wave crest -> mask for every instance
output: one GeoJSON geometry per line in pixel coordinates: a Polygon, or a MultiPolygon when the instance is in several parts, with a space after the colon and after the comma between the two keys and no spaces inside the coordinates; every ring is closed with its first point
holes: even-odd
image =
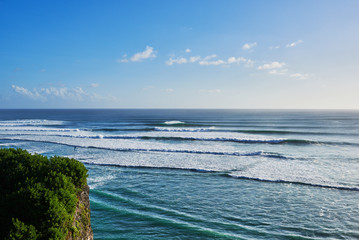
{"type": "Polygon", "coordinates": [[[185,122],[174,120],[172,121],[165,121],[164,124],[169,125],[186,124],[185,123],[185,122]]]}
{"type": "Polygon", "coordinates": [[[203,128],[174,128],[160,127],[156,127],[155,126],[154,131],[173,132],[205,132],[210,131],[215,129],[215,127],[203,128]]]}
{"type": "Polygon", "coordinates": [[[59,125],[64,125],[65,122],[63,121],[52,120],[40,119],[26,119],[22,120],[16,120],[0,121],[0,126],[3,127],[12,127],[31,126],[40,126],[59,125]]]}

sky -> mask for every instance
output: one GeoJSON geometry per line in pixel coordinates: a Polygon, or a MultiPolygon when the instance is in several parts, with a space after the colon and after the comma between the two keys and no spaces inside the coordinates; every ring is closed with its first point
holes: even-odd
{"type": "Polygon", "coordinates": [[[252,109],[359,109],[359,0],[278,0],[274,1],[260,0],[204,0],[194,1],[180,0],[122,1],[114,0],[40,1],[0,0],[0,108],[229,108],[252,109]]]}

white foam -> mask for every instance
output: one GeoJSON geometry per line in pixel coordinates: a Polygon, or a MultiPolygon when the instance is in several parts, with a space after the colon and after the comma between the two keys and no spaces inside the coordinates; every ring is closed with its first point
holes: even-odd
{"type": "Polygon", "coordinates": [[[55,125],[62,125],[66,122],[62,121],[51,120],[41,119],[26,119],[22,120],[14,120],[4,121],[0,121],[0,126],[38,126],[55,125]]]}
{"type": "Polygon", "coordinates": [[[0,143],[0,146],[10,147],[13,146],[18,146],[22,144],[20,143],[0,143]]]}
{"type": "MultiPolygon", "coordinates": [[[[359,177],[357,173],[359,166],[359,161],[337,161],[333,163],[329,162],[319,162],[303,161],[290,159],[272,158],[265,151],[267,144],[258,145],[253,143],[249,146],[224,141],[253,142],[267,143],[278,142],[286,139],[269,136],[254,135],[235,132],[218,132],[206,130],[199,128],[178,128],[186,131],[171,131],[176,128],[167,127],[165,131],[144,132],[121,135],[101,135],[88,131],[77,129],[47,127],[30,121],[30,125],[21,124],[14,120],[11,126],[8,121],[0,121],[0,131],[1,139],[34,141],[56,143],[65,145],[83,147],[82,152],[86,155],[90,151],[94,152],[93,158],[87,160],[97,164],[111,164],[125,166],[157,167],[187,169],[195,169],[201,171],[226,171],[230,176],[269,181],[297,182],[306,184],[339,187],[358,187],[359,177]],[[150,138],[179,138],[185,140],[205,140],[203,141],[159,141],[150,138]],[[102,151],[96,149],[115,150],[119,151],[102,151]],[[150,139],[142,139],[146,136],[150,139]],[[215,143],[209,141],[220,141],[215,143]]],[[[40,148],[31,150],[40,153],[47,152],[40,148]]],[[[92,187],[98,186],[102,181],[94,182],[92,187]]],[[[4,143],[0,145],[7,146],[15,144],[4,143]]],[[[77,150],[73,155],[76,159],[77,150]]],[[[333,148],[333,152],[339,150],[333,148]]],[[[300,154],[294,155],[299,158],[300,154]]],[[[275,151],[286,151],[279,149],[275,151]]]]}
{"type": "Polygon", "coordinates": [[[39,127],[35,127],[29,126],[30,127],[24,126],[15,126],[17,127],[12,126],[8,126],[0,125],[0,131],[15,131],[34,132],[77,132],[81,131],[78,129],[60,128],[39,127]]]}
{"type": "MultiPolygon", "coordinates": [[[[311,185],[335,187],[358,188],[359,176],[356,172],[359,167],[359,161],[338,161],[334,162],[323,160],[319,163],[315,160],[306,160],[278,158],[272,158],[268,153],[256,150],[250,151],[238,151],[238,144],[216,144],[215,149],[211,143],[178,143],[174,144],[155,141],[156,142],[127,139],[115,139],[85,138],[81,139],[77,138],[34,135],[26,135],[22,136],[15,136],[1,137],[13,140],[25,140],[55,143],[73,146],[84,147],[75,152],[73,157],[78,158],[78,153],[91,158],[84,158],[84,162],[89,162],[97,164],[111,164],[123,166],[167,168],[188,169],[194,169],[200,171],[214,171],[219,172],[223,171],[227,174],[234,177],[253,179],[267,181],[279,181],[293,183],[302,183],[311,185]],[[119,150],[117,151],[102,151],[104,150],[119,150]]],[[[101,179],[94,181],[92,187],[96,187],[102,184],[101,179]]],[[[32,149],[38,151],[43,149],[32,149]]]]}
{"type": "Polygon", "coordinates": [[[186,124],[184,122],[180,121],[172,120],[174,121],[168,121],[164,122],[164,124],[171,125],[182,124],[186,124]]]}
{"type": "Polygon", "coordinates": [[[93,159],[91,159],[91,163],[95,164],[116,165],[132,167],[145,167],[164,168],[185,169],[196,170],[200,172],[221,172],[233,177],[252,179],[256,180],[295,183],[301,183],[311,185],[340,188],[347,188],[358,189],[359,177],[356,170],[358,169],[359,163],[353,162],[352,163],[344,162],[338,164],[322,163],[327,166],[324,170],[322,166],[314,161],[307,161],[291,159],[291,160],[284,159],[268,158],[263,154],[254,156],[248,156],[206,155],[189,154],[181,155],[164,152],[149,153],[133,152],[114,152],[106,153],[106,158],[100,155],[93,159]]]}
{"type": "Polygon", "coordinates": [[[255,164],[250,165],[240,171],[232,171],[229,175],[233,177],[237,177],[244,178],[278,182],[301,183],[311,185],[334,187],[345,187],[358,188],[359,178],[356,171],[350,170],[351,169],[358,169],[359,163],[351,162],[343,162],[335,164],[327,163],[319,164],[314,161],[307,161],[293,160],[287,161],[285,160],[281,161],[268,159],[258,158],[255,164]],[[323,169],[324,164],[327,166],[323,169]]]}
{"type": "Polygon", "coordinates": [[[174,132],[197,132],[210,131],[215,129],[215,127],[205,128],[176,128],[160,127],[155,127],[154,130],[157,131],[174,132]]]}
{"type": "Polygon", "coordinates": [[[2,136],[2,139],[17,140],[24,140],[44,142],[54,143],[87,148],[95,148],[112,150],[123,151],[159,152],[180,153],[200,154],[221,155],[242,156],[259,155],[263,153],[260,151],[238,151],[237,146],[227,145],[219,145],[213,150],[213,144],[199,143],[180,143],[174,144],[156,141],[143,141],[135,139],[112,139],[90,138],[84,138],[64,137],[45,135],[16,135],[14,136],[2,136]]]}
{"type": "Polygon", "coordinates": [[[105,184],[110,180],[114,179],[116,177],[112,175],[108,175],[106,176],[99,176],[95,178],[88,177],[88,184],[90,188],[90,189],[94,189],[105,184]]]}
{"type": "Polygon", "coordinates": [[[169,140],[174,139],[208,141],[225,141],[249,143],[278,143],[287,139],[284,138],[277,138],[268,136],[244,134],[245,133],[229,132],[213,132],[192,130],[186,131],[162,131],[146,132],[126,134],[117,135],[103,134],[97,134],[93,132],[84,130],[75,129],[53,128],[31,127],[8,127],[4,128],[0,127],[0,134],[2,133],[8,135],[29,135],[52,136],[78,138],[119,139],[138,139],[149,138],[167,139],[169,140]]]}
{"type": "Polygon", "coordinates": [[[166,138],[174,138],[186,140],[191,140],[214,141],[224,141],[245,142],[271,143],[278,143],[287,139],[283,138],[277,138],[269,136],[255,135],[246,134],[233,132],[199,132],[201,131],[195,132],[196,131],[188,132],[167,132],[147,132],[136,134],[128,134],[122,136],[138,138],[141,137],[166,138]]]}

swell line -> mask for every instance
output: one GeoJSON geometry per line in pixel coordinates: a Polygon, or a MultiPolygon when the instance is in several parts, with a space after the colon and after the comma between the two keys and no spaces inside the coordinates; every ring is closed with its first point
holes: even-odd
{"type": "Polygon", "coordinates": [[[179,227],[190,230],[195,232],[200,233],[208,237],[215,238],[227,238],[232,239],[233,237],[237,238],[240,236],[227,233],[223,233],[218,231],[201,226],[186,222],[178,219],[174,219],[158,214],[151,213],[146,211],[142,211],[130,209],[118,208],[117,206],[111,205],[105,202],[100,199],[91,199],[91,203],[93,203],[120,213],[126,215],[142,219],[156,222],[160,222],[162,224],[167,224],[174,227],[178,228],[179,227]]]}
{"type": "Polygon", "coordinates": [[[107,128],[85,129],[92,132],[154,132],[152,131],[159,132],[175,132],[173,133],[180,132],[210,132],[233,133],[244,133],[256,135],[277,135],[275,136],[282,135],[293,135],[316,136],[358,136],[359,134],[357,133],[321,132],[300,131],[284,130],[262,130],[246,129],[242,130],[234,129],[220,129],[213,126],[206,128],[173,128],[159,127],[137,128],[107,128]]]}
{"type": "Polygon", "coordinates": [[[204,151],[189,150],[179,149],[168,149],[154,148],[150,149],[142,148],[118,148],[114,147],[112,148],[96,146],[85,146],[73,144],[63,143],[47,140],[36,140],[12,138],[0,138],[2,140],[16,140],[21,141],[34,142],[51,143],[66,146],[82,148],[99,149],[115,151],[126,152],[153,152],[170,153],[174,153],[197,154],[215,155],[228,156],[262,156],[271,158],[275,158],[290,159],[282,155],[266,152],[261,151],[249,152],[235,152],[237,151],[230,152],[226,152],[204,151]]]}
{"type": "MultiPolygon", "coordinates": [[[[232,142],[250,144],[265,144],[300,145],[336,145],[343,146],[341,145],[355,146],[359,146],[359,143],[353,142],[346,142],[324,141],[320,141],[300,139],[280,139],[282,138],[274,139],[254,139],[246,138],[224,137],[208,137],[174,136],[145,136],[117,135],[108,136],[100,135],[81,135],[59,134],[46,134],[46,136],[59,137],[65,137],[86,139],[134,139],[151,140],[174,141],[204,141],[227,142],[232,142]]],[[[35,134],[20,133],[13,136],[30,136],[35,134]]]]}
{"type": "Polygon", "coordinates": [[[355,187],[335,186],[319,184],[309,183],[295,181],[281,180],[274,180],[264,179],[252,177],[240,176],[236,176],[226,173],[221,175],[224,175],[222,176],[233,178],[249,180],[255,181],[266,182],[279,183],[292,184],[309,186],[316,187],[325,188],[342,190],[353,191],[359,191],[359,187],[355,187]]]}
{"type": "Polygon", "coordinates": [[[118,164],[98,163],[83,161],[82,161],[84,164],[101,166],[118,167],[126,168],[153,169],[178,170],[189,171],[201,173],[210,173],[225,177],[247,180],[263,182],[276,183],[290,184],[301,185],[331,189],[345,190],[348,191],[359,191],[359,187],[354,187],[336,186],[320,184],[300,182],[296,181],[280,180],[274,180],[242,176],[236,176],[229,173],[228,172],[230,171],[223,171],[209,170],[192,168],[170,167],[147,166],[137,166],[118,164]]]}
{"type": "MultiPolygon", "coordinates": [[[[268,236],[268,235],[283,236],[282,234],[274,233],[270,233],[266,231],[260,231],[254,227],[242,224],[243,221],[236,221],[236,223],[230,222],[219,222],[204,218],[198,215],[198,216],[177,210],[159,206],[143,202],[138,200],[134,200],[121,195],[105,191],[97,190],[91,190],[99,197],[110,198],[108,199],[121,202],[128,205],[131,208],[126,208],[131,211],[140,211],[148,215],[152,216],[152,214],[163,217],[164,215],[167,219],[179,222],[177,221],[182,221],[189,224],[203,228],[203,224],[208,225],[204,228],[214,230],[216,227],[220,226],[228,232],[235,230],[238,231],[238,230],[245,231],[249,234],[268,236]]],[[[107,201],[105,202],[109,205],[112,205],[107,201]]],[[[215,232],[219,233],[218,231],[215,232]]]]}
{"type": "Polygon", "coordinates": [[[270,134],[276,135],[280,134],[281,135],[294,135],[292,134],[299,135],[313,135],[334,136],[356,136],[359,134],[351,133],[347,133],[327,132],[314,132],[306,131],[308,132],[300,131],[295,131],[275,130],[231,130],[228,132],[236,132],[254,134],[265,134],[272,135],[270,134]]]}
{"type": "MultiPolygon", "coordinates": [[[[202,137],[180,136],[150,136],[142,135],[144,136],[138,135],[139,136],[133,135],[113,135],[109,136],[103,135],[82,135],[60,134],[47,134],[42,136],[61,137],[77,138],[86,139],[132,139],[155,140],[179,141],[211,141],[228,142],[251,143],[266,143],[277,144],[285,141],[287,139],[256,139],[244,138],[222,137],[202,137]]],[[[9,134],[7,135],[20,136],[34,136],[32,135],[39,136],[37,134],[18,133],[20,134],[9,134]]]]}

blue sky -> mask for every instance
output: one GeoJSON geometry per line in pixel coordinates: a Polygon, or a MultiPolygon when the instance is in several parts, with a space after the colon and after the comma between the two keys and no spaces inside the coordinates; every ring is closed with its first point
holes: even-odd
{"type": "Polygon", "coordinates": [[[359,109],[359,0],[279,1],[238,1],[164,1],[20,1],[0,0],[0,108],[275,108],[298,109],[359,109]]]}

